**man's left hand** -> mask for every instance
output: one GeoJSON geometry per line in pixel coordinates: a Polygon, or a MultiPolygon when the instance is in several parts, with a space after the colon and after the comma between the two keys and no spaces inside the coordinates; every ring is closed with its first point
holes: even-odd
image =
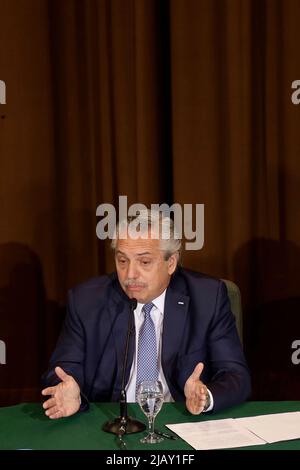
{"type": "Polygon", "coordinates": [[[184,391],[186,399],[186,407],[192,414],[197,415],[201,413],[204,409],[206,403],[207,389],[206,385],[200,380],[200,377],[204,367],[204,364],[200,362],[196,366],[192,374],[187,380],[185,384],[184,391]]]}

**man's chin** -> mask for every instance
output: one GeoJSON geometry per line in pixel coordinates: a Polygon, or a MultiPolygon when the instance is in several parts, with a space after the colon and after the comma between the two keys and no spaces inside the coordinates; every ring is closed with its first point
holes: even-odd
{"type": "Polygon", "coordinates": [[[145,295],[144,288],[130,288],[132,289],[127,288],[126,291],[127,295],[130,299],[134,298],[140,303],[145,303],[146,293],[145,295]]]}

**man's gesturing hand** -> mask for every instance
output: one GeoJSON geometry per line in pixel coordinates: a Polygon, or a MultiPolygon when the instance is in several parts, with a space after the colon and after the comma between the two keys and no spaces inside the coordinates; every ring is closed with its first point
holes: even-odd
{"type": "Polygon", "coordinates": [[[192,374],[187,380],[185,384],[184,391],[186,399],[186,407],[191,413],[196,415],[201,413],[205,407],[207,391],[206,387],[200,379],[200,376],[203,370],[204,364],[200,362],[196,366],[192,374]]]}
{"type": "Polygon", "coordinates": [[[41,390],[42,395],[52,395],[49,399],[43,403],[43,408],[46,410],[45,413],[49,418],[53,419],[70,416],[78,411],[80,407],[80,389],[73,377],[65,373],[61,367],[56,367],[55,372],[61,381],[58,385],[41,390]]]}

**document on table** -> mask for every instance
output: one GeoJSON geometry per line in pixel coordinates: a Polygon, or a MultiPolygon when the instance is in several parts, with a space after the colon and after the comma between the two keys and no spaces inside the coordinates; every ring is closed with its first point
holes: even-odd
{"type": "Polygon", "coordinates": [[[166,426],[197,450],[204,450],[226,448],[240,447],[265,444],[266,442],[258,437],[246,428],[240,424],[235,419],[229,418],[230,419],[212,420],[193,423],[170,424],[166,426]]]}
{"type": "Polygon", "coordinates": [[[262,438],[269,443],[300,438],[300,412],[290,412],[286,413],[281,413],[257,416],[253,417],[236,419],[241,425],[262,438]]]}

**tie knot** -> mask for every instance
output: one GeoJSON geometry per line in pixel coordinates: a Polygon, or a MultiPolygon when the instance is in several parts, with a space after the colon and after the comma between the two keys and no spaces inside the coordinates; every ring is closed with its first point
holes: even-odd
{"type": "Polygon", "coordinates": [[[143,307],[143,311],[144,311],[146,316],[150,316],[149,315],[151,311],[154,306],[154,304],[152,303],[147,303],[149,304],[145,304],[143,307]]]}

